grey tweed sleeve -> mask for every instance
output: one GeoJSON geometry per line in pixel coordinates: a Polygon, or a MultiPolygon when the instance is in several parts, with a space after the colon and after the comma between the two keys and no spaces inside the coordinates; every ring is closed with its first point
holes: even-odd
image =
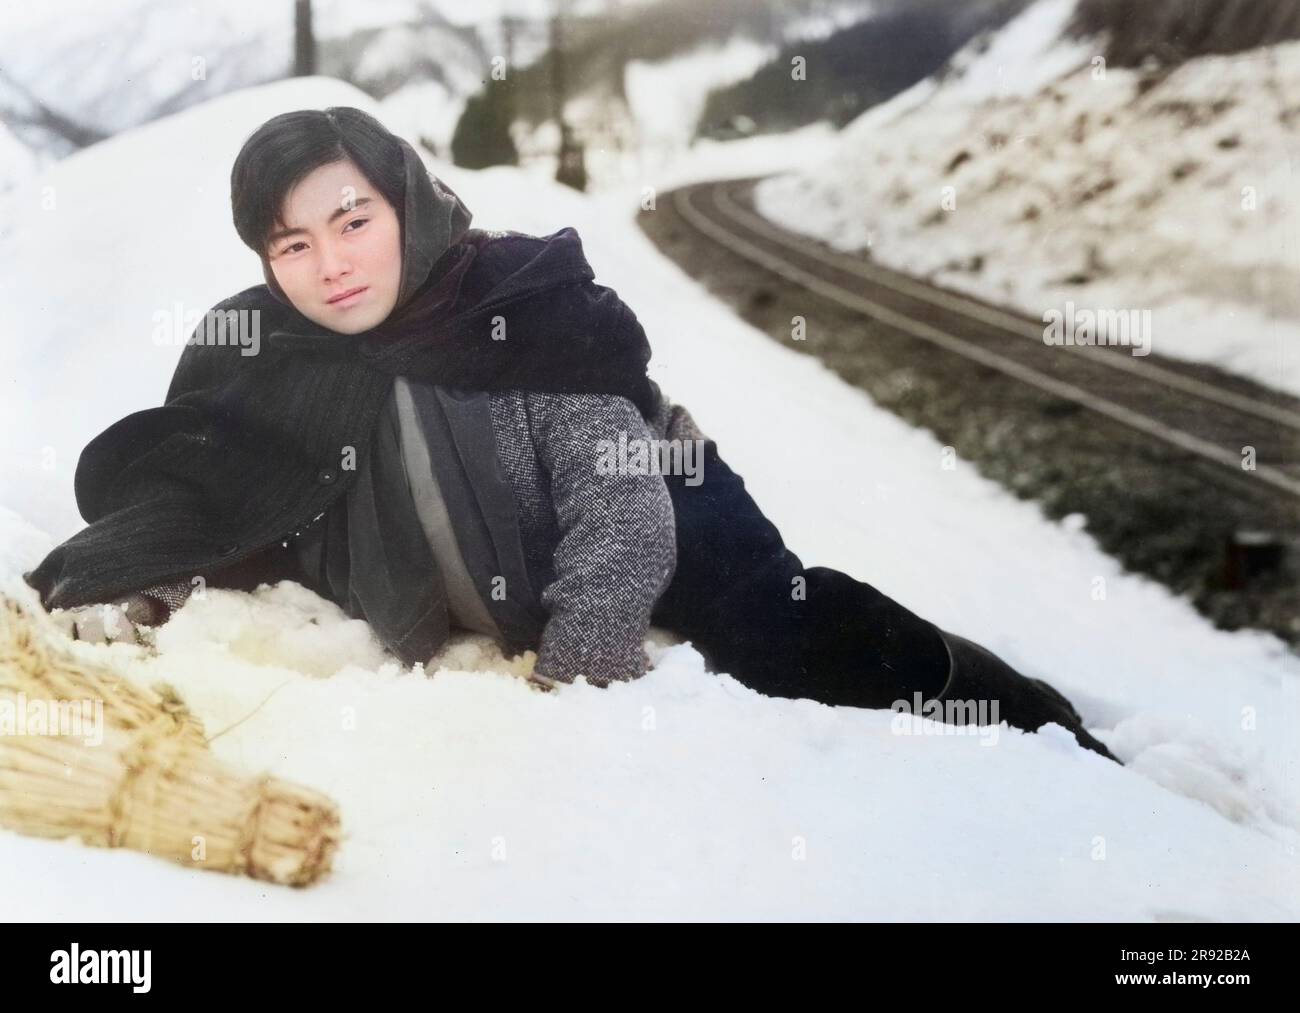
{"type": "Polygon", "coordinates": [[[554,552],[554,579],[539,595],[548,615],[536,664],[538,675],[568,683],[581,674],[596,686],[643,676],[648,664],[643,647],[653,607],[670,582],[676,567],[675,518],[671,499],[662,475],[650,468],[619,466],[620,436],[631,449],[641,440],[653,450],[647,424],[631,400],[617,395],[533,393],[527,399],[533,439],[547,473],[561,537],[554,552]]]}

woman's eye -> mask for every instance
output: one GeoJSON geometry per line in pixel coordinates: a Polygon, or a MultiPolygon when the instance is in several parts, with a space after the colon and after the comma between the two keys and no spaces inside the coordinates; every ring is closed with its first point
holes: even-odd
{"type": "Polygon", "coordinates": [[[355,219],[349,222],[344,231],[347,231],[348,228],[353,225],[362,225],[369,221],[365,218],[358,218],[360,219],[355,219]]]}

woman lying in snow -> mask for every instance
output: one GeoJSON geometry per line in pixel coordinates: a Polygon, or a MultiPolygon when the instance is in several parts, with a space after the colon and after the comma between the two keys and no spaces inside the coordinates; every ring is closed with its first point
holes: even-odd
{"type": "Polygon", "coordinates": [[[49,609],[67,609],[74,635],[104,638],[93,602],[119,605],[118,635],[165,621],[197,584],[248,589],[284,578],[299,581],[368,622],[387,649],[407,664],[429,660],[456,627],[487,633],[512,652],[536,649],[535,682],[548,688],[583,676],[599,686],[645,673],[644,638],[651,623],[691,640],[719,670],[764,694],[879,709],[899,701],[966,705],[975,717],[1033,730],[1053,721],[1071,730],[1081,744],[1113,759],[1062,695],[1040,680],[1026,678],[981,647],[920,618],[868,585],[827,567],[805,568],[685,410],[669,401],[645,373],[651,350],[636,317],[611,289],[597,284],[571,227],[545,237],[470,228],[471,213],[452,191],[428,173],[413,148],[360,110],[341,107],[277,115],[248,138],[232,169],[233,218],[241,239],[261,257],[265,282],[219,303],[190,338],[162,406],[133,413],[95,438],[80,456],[74,488],[86,526],[26,575],[49,609]],[[662,447],[700,449],[694,468],[609,467],[611,446],[662,447]]]}

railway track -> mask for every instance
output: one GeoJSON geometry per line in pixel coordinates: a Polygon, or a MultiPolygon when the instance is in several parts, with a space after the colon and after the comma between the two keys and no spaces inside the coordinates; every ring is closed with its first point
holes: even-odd
{"type": "Polygon", "coordinates": [[[670,198],[681,219],[704,236],[752,264],[895,331],[968,360],[1128,428],[1171,449],[1171,462],[1185,453],[1211,466],[1227,490],[1284,501],[1284,512],[1300,525],[1300,401],[1217,369],[1159,355],[1159,334],[1150,355],[1134,356],[1128,347],[1109,345],[1047,345],[1043,322],[880,266],[864,258],[835,251],[814,240],[786,231],[753,212],[748,196],[757,179],[703,183],[673,191],[670,198]]]}

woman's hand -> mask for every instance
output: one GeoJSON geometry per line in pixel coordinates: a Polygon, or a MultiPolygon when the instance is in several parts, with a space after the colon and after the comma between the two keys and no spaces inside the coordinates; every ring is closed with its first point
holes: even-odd
{"type": "Polygon", "coordinates": [[[137,592],[111,603],[93,604],[67,609],[54,609],[50,616],[72,639],[93,643],[111,643],[118,642],[145,643],[139,628],[159,625],[166,607],[160,603],[137,592]]]}

